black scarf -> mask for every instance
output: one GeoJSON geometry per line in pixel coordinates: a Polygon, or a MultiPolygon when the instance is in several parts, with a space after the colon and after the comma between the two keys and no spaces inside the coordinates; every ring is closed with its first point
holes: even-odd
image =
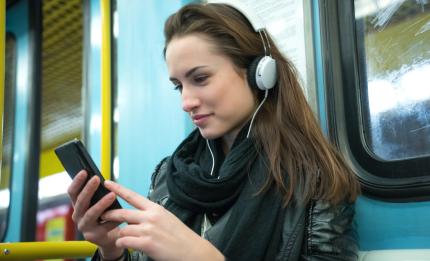
{"type": "Polygon", "coordinates": [[[228,155],[222,160],[222,154],[219,143],[211,141],[211,148],[215,149],[215,160],[216,164],[214,177],[210,175],[212,160],[204,138],[202,138],[198,130],[193,131],[180,145],[169,160],[167,174],[167,185],[170,197],[165,206],[188,226],[199,234],[204,213],[216,213],[220,215],[232,207],[232,212],[221,235],[221,239],[215,245],[224,255],[227,259],[236,261],[245,260],[275,260],[281,238],[284,213],[280,194],[274,187],[263,193],[257,194],[266,180],[268,172],[264,159],[256,151],[253,139],[245,137],[247,127],[239,133],[228,155]]]}

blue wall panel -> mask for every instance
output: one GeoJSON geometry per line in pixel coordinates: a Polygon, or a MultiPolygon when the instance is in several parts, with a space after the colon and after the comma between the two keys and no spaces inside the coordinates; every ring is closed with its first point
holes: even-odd
{"type": "Polygon", "coordinates": [[[101,28],[101,24],[100,1],[89,1],[90,27],[89,33],[90,33],[88,41],[89,47],[88,53],[86,53],[87,57],[86,87],[85,89],[86,93],[86,103],[85,112],[86,124],[85,139],[86,145],[90,153],[96,164],[100,170],[101,164],[101,127],[102,123],[101,108],[101,28]]]}
{"type": "Polygon", "coordinates": [[[322,130],[326,137],[328,137],[328,125],[326,111],[326,104],[324,76],[324,69],[321,44],[320,19],[318,11],[314,10],[319,10],[319,4],[317,0],[312,1],[312,7],[314,11],[314,15],[314,19],[312,19],[312,27],[314,52],[315,62],[314,60],[315,68],[315,80],[317,88],[318,117],[320,124],[322,130]]]}
{"type": "Polygon", "coordinates": [[[157,163],[164,157],[171,154],[175,148],[191,129],[186,115],[181,108],[181,102],[179,93],[173,90],[173,86],[170,82],[162,53],[164,45],[163,26],[167,17],[182,5],[184,1],[169,1],[169,5],[162,1],[149,1],[132,0],[130,1],[117,1],[118,19],[118,106],[119,114],[118,137],[119,169],[119,182],[129,188],[146,196],[150,183],[150,177],[157,163]]]}
{"type": "Polygon", "coordinates": [[[406,203],[391,203],[374,200],[364,197],[360,197],[356,204],[356,222],[358,230],[360,249],[365,250],[394,249],[423,248],[430,249],[430,202],[406,203]]]}

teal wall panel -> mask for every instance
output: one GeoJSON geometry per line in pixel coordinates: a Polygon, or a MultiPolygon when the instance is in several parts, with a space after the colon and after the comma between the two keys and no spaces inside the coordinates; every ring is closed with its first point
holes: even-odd
{"type": "Polygon", "coordinates": [[[392,203],[375,200],[363,196],[358,199],[356,206],[356,221],[360,247],[361,250],[400,249],[419,248],[417,249],[425,248],[430,249],[430,227],[429,223],[430,217],[430,202],[400,203],[392,203]]]}
{"type": "Polygon", "coordinates": [[[157,163],[164,157],[170,155],[178,144],[192,128],[185,113],[181,110],[181,101],[179,93],[173,90],[173,86],[170,82],[162,53],[164,45],[163,26],[167,17],[183,5],[183,1],[159,1],[154,0],[150,1],[131,0],[131,1],[117,1],[118,19],[118,38],[117,63],[118,73],[117,77],[119,122],[118,127],[119,182],[129,188],[141,194],[146,195],[150,184],[150,177],[157,163]]]}
{"type": "Polygon", "coordinates": [[[101,168],[101,127],[102,123],[101,106],[101,36],[101,24],[100,1],[89,1],[88,8],[89,18],[89,34],[86,40],[86,44],[87,48],[86,53],[86,61],[87,67],[86,71],[85,102],[85,134],[85,142],[89,152],[97,166],[101,168]]]}

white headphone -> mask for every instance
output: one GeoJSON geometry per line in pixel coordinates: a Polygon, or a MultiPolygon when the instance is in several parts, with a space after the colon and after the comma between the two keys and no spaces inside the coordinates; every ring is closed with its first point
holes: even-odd
{"type": "Polygon", "coordinates": [[[261,18],[255,13],[253,9],[245,5],[244,3],[237,0],[209,0],[208,3],[220,4],[224,4],[234,8],[245,16],[251,24],[255,31],[259,33],[263,44],[265,53],[264,56],[259,56],[255,58],[249,67],[247,71],[248,82],[253,88],[257,88],[264,91],[268,90],[274,87],[277,81],[277,69],[276,60],[271,57],[270,50],[270,43],[266,31],[265,26],[261,18]],[[267,48],[265,47],[267,42],[267,48]]]}

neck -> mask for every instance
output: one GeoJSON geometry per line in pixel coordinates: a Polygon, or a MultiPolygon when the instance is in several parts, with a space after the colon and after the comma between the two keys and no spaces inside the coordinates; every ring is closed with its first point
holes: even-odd
{"type": "Polygon", "coordinates": [[[244,127],[245,126],[247,125],[247,121],[240,126],[240,127],[235,129],[228,133],[223,136],[221,140],[222,144],[222,148],[225,156],[226,155],[227,155],[231,149],[231,148],[237,137],[244,127]]]}
{"type": "Polygon", "coordinates": [[[227,155],[231,148],[236,137],[237,137],[238,131],[235,131],[235,133],[231,133],[227,134],[222,137],[222,148],[225,155],[227,155]]]}

